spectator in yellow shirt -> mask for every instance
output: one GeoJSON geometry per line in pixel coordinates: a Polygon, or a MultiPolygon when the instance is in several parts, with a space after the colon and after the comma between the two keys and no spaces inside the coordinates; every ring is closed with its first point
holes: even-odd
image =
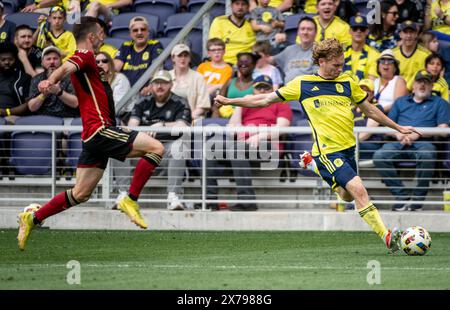
{"type": "Polygon", "coordinates": [[[230,16],[225,15],[216,17],[212,22],[209,33],[209,38],[220,38],[226,43],[226,49],[224,59],[227,62],[235,65],[237,60],[236,57],[237,53],[251,52],[252,48],[256,41],[256,37],[249,21],[245,17],[249,10],[249,0],[231,0],[231,10],[232,12],[230,16]]]}
{"type": "Polygon", "coordinates": [[[318,14],[314,19],[318,27],[318,31],[315,40],[317,42],[319,42],[329,38],[334,38],[338,39],[340,43],[346,45],[350,45],[352,40],[349,31],[350,27],[347,23],[337,16],[335,15],[337,7],[336,0],[318,0],[316,6],[318,14]]]}
{"type": "Polygon", "coordinates": [[[359,80],[368,78],[375,79],[377,75],[377,64],[376,62],[379,57],[379,52],[365,43],[369,32],[368,29],[368,25],[365,17],[359,16],[350,18],[350,32],[352,39],[351,45],[347,47],[344,53],[345,61],[343,71],[346,72],[350,72],[358,77],[359,80]]]}
{"type": "MultiPolygon", "coordinates": [[[[401,46],[392,49],[396,59],[399,61],[400,75],[404,77],[407,83],[407,85],[411,87],[415,76],[418,70],[425,68],[425,59],[431,53],[426,49],[418,44],[418,35],[419,29],[418,25],[414,22],[407,20],[400,25],[400,37],[402,42],[401,46]]],[[[407,89],[411,91],[411,88],[407,89]]]]}

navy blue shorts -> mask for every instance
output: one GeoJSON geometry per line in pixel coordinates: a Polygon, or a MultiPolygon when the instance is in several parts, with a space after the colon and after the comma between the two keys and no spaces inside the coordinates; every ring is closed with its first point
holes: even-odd
{"type": "Polygon", "coordinates": [[[124,161],[126,157],[132,149],[133,142],[138,134],[138,131],[130,130],[124,130],[121,128],[115,127],[103,128],[93,136],[90,140],[82,143],[82,151],[79,157],[77,166],[83,168],[96,167],[102,169],[106,168],[109,158],[113,158],[122,161],[124,161]]]}
{"type": "Polygon", "coordinates": [[[330,186],[333,190],[334,189],[339,186],[345,189],[346,184],[356,176],[357,176],[357,167],[355,159],[355,146],[347,149],[329,154],[318,156],[313,156],[316,163],[321,176],[330,186]]]}

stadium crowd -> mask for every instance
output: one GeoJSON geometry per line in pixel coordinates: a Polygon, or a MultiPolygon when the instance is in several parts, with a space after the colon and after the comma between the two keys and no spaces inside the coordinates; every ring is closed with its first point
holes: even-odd
{"type": "MultiPolygon", "coordinates": [[[[366,2],[354,2],[350,0],[309,0],[296,2],[291,0],[231,0],[231,15],[218,15],[212,20],[207,45],[207,59],[202,59],[197,46],[189,41],[175,46],[164,66],[140,91],[139,98],[118,112],[122,125],[159,127],[190,126],[206,119],[223,119],[222,124],[230,122],[230,126],[264,125],[283,126],[298,124],[298,119],[306,119],[306,114],[292,114],[290,106],[254,113],[224,105],[219,109],[212,104],[215,95],[220,94],[230,98],[242,97],[248,94],[275,90],[300,75],[317,73],[311,57],[313,44],[328,38],[337,38],[345,47],[345,61],[343,73],[351,75],[369,95],[371,102],[400,124],[421,127],[448,127],[450,120],[449,104],[450,56],[450,0],[385,0],[380,2],[380,19],[374,21],[366,2]]],[[[9,124],[14,124],[17,117],[28,115],[48,115],[64,118],[67,125],[80,114],[76,112],[78,103],[69,79],[44,94],[39,93],[36,86],[74,53],[76,44],[70,29],[70,16],[75,13],[99,18],[107,36],[95,60],[106,79],[111,85],[116,105],[164,50],[164,26],[168,19],[154,5],[157,1],[148,1],[148,7],[134,5],[133,0],[5,0],[0,3],[0,115],[9,124]],[[117,17],[131,12],[146,13],[130,18],[126,24],[126,40],[123,32],[115,32],[117,17]],[[16,24],[8,16],[29,14],[28,23],[16,24]],[[153,28],[147,13],[159,16],[159,25],[153,28]]],[[[435,140],[448,138],[441,136],[416,136],[407,138],[399,136],[360,134],[360,157],[364,159],[376,158],[375,165],[387,173],[382,174],[393,195],[400,200],[411,199],[419,201],[425,198],[436,160],[435,140]],[[393,180],[396,176],[394,166],[385,167],[389,160],[403,156],[425,162],[418,166],[418,174],[422,179],[419,193],[409,193],[393,180]],[[382,145],[387,140],[399,142],[382,145]]],[[[165,154],[169,171],[179,169],[176,175],[169,173],[168,208],[178,210],[183,209],[180,171],[185,169],[185,163],[173,159],[173,154],[165,154]]],[[[188,0],[173,0],[173,14],[194,11],[188,0]]],[[[374,127],[379,125],[367,119],[354,107],[356,126],[374,127]]],[[[241,172],[248,168],[248,162],[234,162],[234,172],[249,178],[251,174],[241,172]]],[[[258,146],[260,140],[271,140],[270,135],[242,138],[249,144],[258,146]]],[[[244,184],[242,197],[254,197],[250,182],[244,184]]],[[[239,204],[231,210],[257,210],[257,205],[243,206],[239,204]]],[[[212,196],[216,196],[214,184],[208,184],[212,196]]],[[[394,205],[393,209],[404,210],[405,205],[394,205]]],[[[420,203],[416,201],[414,209],[420,209],[420,203]]],[[[163,141],[169,145],[175,141],[163,141]]]]}

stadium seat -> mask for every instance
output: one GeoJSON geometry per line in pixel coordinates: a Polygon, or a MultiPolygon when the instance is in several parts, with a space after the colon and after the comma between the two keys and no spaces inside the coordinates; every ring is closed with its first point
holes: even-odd
{"type": "MultiPolygon", "coordinates": [[[[173,38],[162,37],[157,39],[162,45],[164,49],[166,49],[170,43],[173,39],[173,38]]],[[[164,68],[167,70],[172,70],[173,68],[173,66],[172,61],[170,56],[165,60],[164,64],[164,68]]]]}
{"type": "MultiPolygon", "coordinates": [[[[82,148],[82,146],[81,131],[73,131],[68,134],[66,160],[65,158],[66,165],[70,167],[71,168],[76,169],[77,164],[79,155],[80,155],[82,148]]],[[[74,118],[71,123],[71,126],[81,126],[82,122],[81,118],[74,118]]]]}
{"type": "MultiPolygon", "coordinates": [[[[10,163],[15,169],[17,173],[24,175],[43,175],[48,173],[51,171],[52,163],[52,132],[44,132],[29,130],[31,131],[14,131],[11,135],[11,152],[10,163]]],[[[36,125],[59,126],[63,125],[63,119],[51,116],[36,115],[20,117],[16,120],[15,125],[36,125]]]]}
{"type": "MultiPolygon", "coordinates": [[[[165,31],[165,37],[175,37],[181,29],[183,29],[188,22],[193,19],[195,13],[181,13],[170,16],[167,21],[167,25],[165,31]]],[[[187,37],[191,45],[191,50],[198,55],[202,55],[203,46],[202,35],[202,28],[197,24],[190,32],[187,37]]]]}
{"type": "MultiPolygon", "coordinates": [[[[215,17],[223,15],[225,15],[226,4],[224,0],[218,0],[209,11],[210,15],[210,20],[212,21],[215,17]]],[[[190,13],[197,13],[200,9],[207,1],[208,0],[190,0],[187,6],[190,13]]]]}
{"type": "Polygon", "coordinates": [[[153,14],[158,16],[160,20],[158,31],[162,32],[164,30],[165,24],[169,16],[176,14],[177,10],[177,0],[135,0],[133,6],[133,11],[140,13],[146,13],[153,14]]]}
{"type": "Polygon", "coordinates": [[[126,40],[121,38],[113,38],[109,37],[104,40],[105,45],[106,44],[108,44],[113,46],[119,49],[124,42],[126,42],[126,40]]]}
{"type": "Polygon", "coordinates": [[[18,26],[22,25],[26,25],[30,26],[33,30],[36,30],[38,26],[38,17],[46,14],[38,13],[23,13],[20,12],[12,14],[6,16],[5,19],[14,23],[18,26]]]}
{"type": "Polygon", "coordinates": [[[144,13],[131,12],[129,13],[124,13],[114,16],[112,20],[112,25],[110,31],[110,36],[117,38],[122,38],[126,40],[131,40],[129,33],[129,23],[132,18],[136,16],[142,16],[146,18],[149,24],[150,32],[149,37],[154,39],[157,35],[159,27],[160,19],[157,15],[144,13]]]}
{"type": "Polygon", "coordinates": [[[17,9],[19,5],[18,1],[16,0],[2,0],[2,2],[4,6],[4,14],[13,14],[17,9]]]}

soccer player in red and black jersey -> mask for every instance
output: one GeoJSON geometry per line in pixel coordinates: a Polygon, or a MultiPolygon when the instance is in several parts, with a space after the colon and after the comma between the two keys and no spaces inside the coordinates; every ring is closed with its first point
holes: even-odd
{"type": "Polygon", "coordinates": [[[96,18],[90,17],[81,17],[81,23],[74,26],[73,33],[77,42],[77,49],[74,55],[45,80],[41,81],[38,86],[40,91],[45,95],[66,75],[71,74],[71,79],[78,98],[83,128],[82,134],[83,146],[78,162],[76,183],[74,187],[53,197],[49,202],[33,213],[23,212],[19,214],[19,223],[18,244],[20,249],[24,250],[27,239],[33,228],[47,218],[78,204],[86,202],[102,177],[105,168],[110,157],[123,161],[127,157],[142,157],[137,165],[133,176],[128,195],[119,202],[118,208],[128,216],[132,222],[145,230],[147,226],[139,211],[139,206],[136,202],[145,184],[159,164],[165,148],[160,142],[141,132],[126,130],[116,127],[114,105],[111,88],[107,82],[102,80],[100,72],[95,60],[94,53],[101,46],[103,29],[96,18]]]}

